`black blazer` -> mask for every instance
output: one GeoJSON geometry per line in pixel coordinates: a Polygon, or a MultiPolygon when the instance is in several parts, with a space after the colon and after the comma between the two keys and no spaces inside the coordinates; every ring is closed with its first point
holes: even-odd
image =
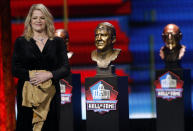
{"type": "Polygon", "coordinates": [[[56,88],[56,94],[52,101],[51,105],[50,106],[50,112],[48,115],[48,119],[45,123],[43,129],[47,131],[48,129],[53,130],[50,128],[57,128],[57,126],[58,116],[56,119],[52,119],[60,114],[57,113],[58,109],[55,108],[58,107],[60,103],[60,96],[59,79],[66,77],[70,72],[70,68],[69,66],[67,54],[66,47],[62,38],[56,37],[52,40],[48,39],[44,47],[42,52],[41,52],[36,44],[34,39],[30,39],[28,42],[24,37],[18,37],[15,42],[12,60],[12,74],[19,79],[17,87],[17,100],[18,112],[17,129],[15,130],[31,130],[31,126],[32,112],[28,113],[29,112],[26,113],[27,109],[25,109],[22,105],[22,93],[23,85],[26,80],[29,80],[29,70],[44,70],[51,71],[53,75],[53,79],[52,80],[56,88]],[[56,124],[56,127],[52,126],[56,124]]]}
{"type": "Polygon", "coordinates": [[[34,39],[30,39],[30,41],[28,41],[23,37],[18,37],[15,42],[13,55],[12,60],[12,70],[13,76],[17,77],[24,80],[29,80],[29,70],[47,70],[52,72],[54,81],[55,80],[59,80],[59,79],[64,77],[68,74],[70,70],[68,60],[66,48],[66,46],[61,38],[57,37],[56,37],[52,40],[48,39],[42,52],[41,52],[36,44],[34,39]]]}

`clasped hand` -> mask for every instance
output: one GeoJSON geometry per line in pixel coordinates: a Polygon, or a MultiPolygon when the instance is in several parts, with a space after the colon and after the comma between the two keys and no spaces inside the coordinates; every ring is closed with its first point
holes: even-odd
{"type": "Polygon", "coordinates": [[[29,81],[32,85],[37,86],[37,85],[50,79],[53,77],[52,73],[48,71],[44,72],[36,72],[33,77],[30,77],[30,81],[29,81]]]}

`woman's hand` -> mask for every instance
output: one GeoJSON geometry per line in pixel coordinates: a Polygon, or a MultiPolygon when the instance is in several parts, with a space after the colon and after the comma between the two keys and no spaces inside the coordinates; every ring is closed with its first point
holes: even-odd
{"type": "Polygon", "coordinates": [[[53,77],[52,73],[48,71],[44,72],[36,72],[33,77],[30,78],[30,83],[35,86],[37,86],[37,85],[50,79],[53,77]]]}

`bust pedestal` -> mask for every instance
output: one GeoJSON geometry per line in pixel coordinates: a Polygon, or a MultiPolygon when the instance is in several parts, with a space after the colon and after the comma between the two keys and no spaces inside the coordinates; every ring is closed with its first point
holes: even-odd
{"type": "Polygon", "coordinates": [[[87,131],[125,131],[128,126],[128,120],[129,116],[128,111],[128,77],[126,76],[120,77],[115,74],[115,67],[113,66],[109,66],[111,67],[103,69],[99,68],[97,70],[97,75],[94,77],[90,77],[86,78],[85,82],[86,96],[86,115],[87,113],[86,127],[87,131]]]}
{"type": "Polygon", "coordinates": [[[156,125],[157,131],[189,131],[191,127],[191,83],[190,70],[186,69],[164,69],[162,70],[157,70],[156,73],[156,79],[155,83],[156,87],[155,92],[156,90],[156,100],[157,116],[156,125]]]}
{"type": "Polygon", "coordinates": [[[80,74],[72,74],[70,75],[64,79],[60,80],[61,96],[60,114],[59,127],[59,131],[79,131],[81,128],[81,87],[80,74]]]}

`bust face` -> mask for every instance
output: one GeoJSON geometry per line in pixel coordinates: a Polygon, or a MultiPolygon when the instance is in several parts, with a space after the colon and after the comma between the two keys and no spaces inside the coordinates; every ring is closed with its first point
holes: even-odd
{"type": "Polygon", "coordinates": [[[165,38],[166,47],[170,49],[171,50],[176,47],[177,43],[176,38],[175,39],[176,34],[171,33],[173,32],[167,32],[169,33],[165,33],[166,39],[165,38]]]}
{"type": "Polygon", "coordinates": [[[169,24],[164,28],[163,37],[163,38],[167,48],[171,49],[170,50],[174,49],[179,42],[180,39],[179,36],[180,38],[179,34],[180,30],[179,32],[179,27],[177,25],[173,24],[169,24]]]}
{"type": "Polygon", "coordinates": [[[63,30],[61,29],[59,29],[55,31],[55,36],[57,36],[63,38],[64,38],[65,35],[63,30]]]}
{"type": "Polygon", "coordinates": [[[68,32],[63,29],[57,29],[55,32],[55,36],[63,38],[63,40],[64,40],[67,45],[69,41],[69,38],[67,34],[67,33],[68,32]]]}
{"type": "Polygon", "coordinates": [[[57,29],[55,32],[55,36],[59,37],[63,39],[67,47],[67,50],[69,50],[69,39],[68,32],[66,30],[62,29],[57,29]]]}
{"type": "Polygon", "coordinates": [[[95,33],[95,44],[97,49],[101,51],[105,51],[109,49],[112,49],[113,43],[112,42],[111,35],[107,30],[106,28],[101,28],[103,29],[99,28],[98,28],[95,33]]]}

